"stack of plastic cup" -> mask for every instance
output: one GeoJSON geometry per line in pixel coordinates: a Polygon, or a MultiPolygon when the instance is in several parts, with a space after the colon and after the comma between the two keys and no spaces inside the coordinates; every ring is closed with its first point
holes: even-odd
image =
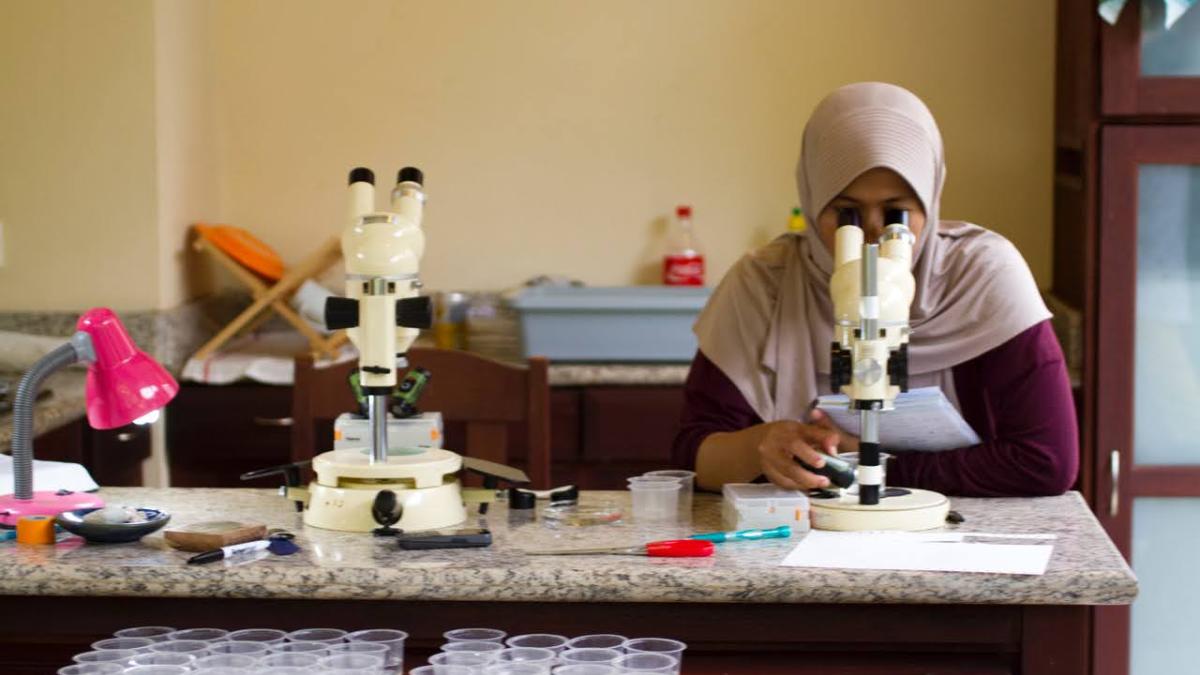
{"type": "MultiPolygon", "coordinates": [[[[350,643],[364,643],[381,644],[388,647],[389,651],[384,660],[386,668],[403,672],[404,662],[404,649],[408,634],[404,631],[392,629],[370,629],[353,632],[345,636],[345,640],[350,643]]],[[[362,657],[368,654],[354,654],[362,657]]]]}
{"type": "Polygon", "coordinates": [[[678,520],[679,504],[682,488],[681,482],[675,478],[660,476],[640,476],[627,479],[632,498],[633,520],[640,522],[660,522],[678,520]]]}
{"type": "Polygon", "coordinates": [[[613,649],[624,652],[624,643],[628,641],[627,637],[621,635],[611,634],[590,634],[573,638],[567,642],[567,649],[613,649]]]}
{"type": "Polygon", "coordinates": [[[609,648],[582,648],[578,649],[567,649],[559,655],[559,660],[562,665],[579,664],[597,664],[608,665],[613,663],[624,654],[621,650],[609,648]]]}
{"type": "Polygon", "coordinates": [[[644,477],[664,477],[678,479],[682,485],[679,502],[679,508],[680,518],[685,522],[690,522],[692,516],[695,472],[686,470],[657,470],[644,473],[644,477]]]}
{"type": "Polygon", "coordinates": [[[628,653],[621,657],[613,664],[619,672],[626,673],[630,672],[647,673],[678,674],[680,670],[680,663],[675,657],[664,654],[652,653],[628,653]]]}
{"type": "Polygon", "coordinates": [[[649,637],[632,639],[625,643],[624,648],[628,655],[645,654],[655,654],[669,656],[675,660],[675,670],[670,672],[679,673],[686,644],[675,639],[649,637]]]}

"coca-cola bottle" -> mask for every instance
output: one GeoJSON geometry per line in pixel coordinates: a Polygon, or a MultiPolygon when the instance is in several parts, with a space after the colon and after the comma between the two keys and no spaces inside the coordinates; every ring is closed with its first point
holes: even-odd
{"type": "Polygon", "coordinates": [[[676,222],[672,232],[671,242],[663,260],[663,283],[669,285],[704,286],[705,264],[702,249],[693,227],[691,206],[681,205],[676,208],[676,222]]]}

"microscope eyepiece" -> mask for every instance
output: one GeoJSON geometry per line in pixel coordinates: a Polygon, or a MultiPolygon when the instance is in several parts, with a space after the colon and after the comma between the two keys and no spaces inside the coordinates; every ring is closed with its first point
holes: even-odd
{"type": "Polygon", "coordinates": [[[424,186],[423,173],[419,168],[409,166],[403,168],[398,172],[397,183],[412,182],[424,186]]]}
{"type": "Polygon", "coordinates": [[[837,222],[839,227],[849,225],[861,227],[861,221],[858,209],[850,207],[839,207],[837,215],[837,222]]]}
{"type": "Polygon", "coordinates": [[[907,209],[886,209],[884,215],[885,216],[884,223],[885,227],[889,225],[900,224],[907,227],[909,224],[909,213],[907,209]]]}
{"type": "Polygon", "coordinates": [[[357,182],[365,182],[374,185],[375,180],[373,171],[368,168],[362,167],[356,167],[349,173],[349,184],[353,184],[357,182]]]}

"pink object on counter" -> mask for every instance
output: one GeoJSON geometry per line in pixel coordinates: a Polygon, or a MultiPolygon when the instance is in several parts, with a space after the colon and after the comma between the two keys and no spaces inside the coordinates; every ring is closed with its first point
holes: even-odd
{"type": "Polygon", "coordinates": [[[90,335],[97,360],[89,366],[86,387],[88,424],[97,429],[108,429],[126,425],[164,407],[177,394],[179,387],[174,378],[156,361],[137,348],[118,318],[109,308],[94,308],[79,317],[76,328],[90,335]]]}
{"type": "Polygon", "coordinates": [[[37,515],[54,517],[66,511],[88,508],[99,508],[104,506],[104,502],[99,496],[84,492],[70,492],[62,494],[52,491],[35,491],[31,500],[18,499],[12,494],[0,495],[0,527],[15,528],[20,517],[37,515]]]}

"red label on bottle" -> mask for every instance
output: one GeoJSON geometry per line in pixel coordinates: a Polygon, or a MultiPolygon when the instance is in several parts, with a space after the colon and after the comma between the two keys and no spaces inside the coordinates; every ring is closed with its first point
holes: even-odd
{"type": "Polygon", "coordinates": [[[678,285],[703,286],[705,269],[704,259],[703,255],[695,254],[681,254],[675,255],[669,254],[664,256],[663,267],[663,283],[667,285],[678,285]]]}

